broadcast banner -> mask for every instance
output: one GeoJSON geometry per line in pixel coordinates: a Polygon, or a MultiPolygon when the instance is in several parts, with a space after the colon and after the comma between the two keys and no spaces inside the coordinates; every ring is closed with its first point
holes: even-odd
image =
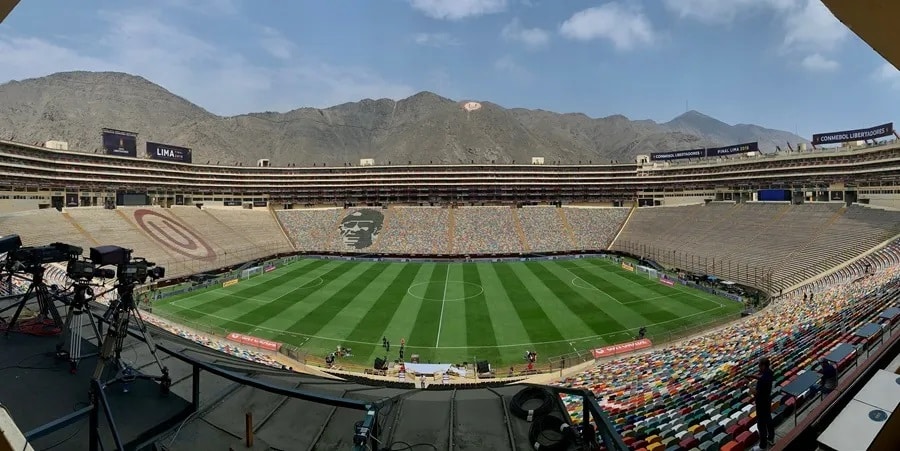
{"type": "Polygon", "coordinates": [[[131,157],[136,157],[136,136],[120,133],[105,131],[102,134],[102,145],[108,155],[131,157]]]}
{"type": "Polygon", "coordinates": [[[621,354],[635,351],[652,347],[652,342],[648,339],[638,340],[594,349],[591,351],[594,358],[597,359],[604,357],[609,357],[621,354]]]}
{"type": "Polygon", "coordinates": [[[812,142],[813,145],[831,144],[872,139],[888,136],[894,133],[893,123],[887,123],[881,125],[869,128],[817,134],[813,135],[812,142]]]}
{"type": "Polygon", "coordinates": [[[702,158],[706,156],[706,149],[692,149],[694,150],[689,150],[669,152],[663,152],[651,153],[650,156],[651,161],[664,161],[680,159],[697,158],[702,158]]]}
{"type": "Polygon", "coordinates": [[[758,151],[759,149],[758,142],[750,142],[752,143],[747,143],[728,146],[713,148],[706,148],[706,157],[715,157],[758,151]]]}
{"type": "Polygon", "coordinates": [[[252,336],[235,333],[230,333],[225,337],[229,340],[249,346],[270,351],[277,351],[282,347],[282,343],[272,341],[252,336]]]}
{"type": "Polygon", "coordinates": [[[187,163],[192,163],[192,153],[190,148],[150,142],[146,142],[146,149],[149,159],[187,163]]]}

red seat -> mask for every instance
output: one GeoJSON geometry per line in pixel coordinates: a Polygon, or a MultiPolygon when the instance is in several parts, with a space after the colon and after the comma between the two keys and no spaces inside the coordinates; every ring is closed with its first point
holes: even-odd
{"type": "Polygon", "coordinates": [[[753,436],[749,431],[744,431],[736,437],[736,441],[746,448],[752,447],[752,446],[756,441],[753,436]]]}
{"type": "Polygon", "coordinates": [[[731,441],[723,445],[720,449],[720,451],[744,451],[745,449],[741,444],[735,441],[731,441]]]}
{"type": "Polygon", "coordinates": [[[694,437],[687,434],[679,443],[679,445],[682,449],[687,450],[691,449],[697,446],[701,443],[694,437]]]}

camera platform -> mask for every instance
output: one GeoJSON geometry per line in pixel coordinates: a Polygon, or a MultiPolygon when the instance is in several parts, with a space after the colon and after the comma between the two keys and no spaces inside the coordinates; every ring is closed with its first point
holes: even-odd
{"type": "MultiPolygon", "coordinates": [[[[81,371],[75,374],[71,373],[68,361],[58,359],[53,350],[57,337],[28,335],[14,332],[6,336],[0,335],[0,345],[4,349],[0,358],[0,374],[8,382],[0,385],[0,398],[22,431],[27,432],[89,405],[89,391],[92,371],[81,371]]],[[[123,443],[141,442],[155,435],[155,431],[165,431],[184,418],[191,404],[178,396],[161,396],[159,384],[151,380],[137,378],[126,387],[121,383],[110,383],[104,391],[123,443]]],[[[56,449],[77,450],[88,449],[90,429],[86,418],[31,442],[34,449],[44,449],[64,440],[56,449]]],[[[129,336],[123,345],[123,359],[140,369],[148,365],[153,368],[155,361],[142,341],[129,336]]],[[[96,340],[89,324],[84,323],[81,347],[88,354],[81,362],[86,368],[92,368],[98,364],[96,340]]],[[[101,413],[99,433],[104,444],[114,444],[108,423],[101,413]]]]}

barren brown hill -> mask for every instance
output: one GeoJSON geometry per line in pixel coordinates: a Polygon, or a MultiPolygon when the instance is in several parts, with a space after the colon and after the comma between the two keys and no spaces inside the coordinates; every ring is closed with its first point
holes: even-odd
{"type": "Polygon", "coordinates": [[[100,129],[104,127],[137,132],[139,156],[146,140],[194,148],[194,162],[251,163],[260,158],[270,158],[275,165],[354,164],[361,158],[374,158],[378,164],[488,162],[527,162],[534,156],[543,156],[547,162],[630,161],[638,154],[759,140],[762,149],[773,150],[775,145],[803,140],[789,133],[752,126],[730,126],[693,111],[664,125],[649,121],[631,121],[620,115],[596,119],[580,114],[561,114],[539,110],[509,109],[484,101],[479,109],[470,112],[463,108],[465,101],[455,101],[425,91],[402,100],[368,99],[323,109],[301,108],[285,113],[253,113],[230,117],[219,117],[143,78],[122,73],[100,72],[68,72],[0,85],[0,138],[30,143],[52,140],[68,141],[70,148],[91,152],[100,149],[100,129]]]}

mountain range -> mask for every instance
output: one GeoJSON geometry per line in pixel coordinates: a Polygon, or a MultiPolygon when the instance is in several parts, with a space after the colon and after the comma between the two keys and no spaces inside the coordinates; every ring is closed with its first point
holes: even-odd
{"type": "Polygon", "coordinates": [[[259,158],[269,158],[273,165],[356,164],[360,158],[374,158],[377,164],[491,162],[531,162],[531,157],[540,156],[548,163],[631,161],[639,154],[758,141],[763,151],[773,151],[776,147],[808,141],[791,133],[747,124],[730,125],[693,110],[665,123],[643,120],[632,121],[621,115],[593,119],[581,113],[561,114],[547,111],[502,107],[488,101],[454,101],[426,91],[401,100],[367,99],[326,108],[300,108],[283,113],[267,112],[221,117],[139,76],[112,72],[62,72],[39,78],[0,84],[0,138],[29,143],[57,140],[68,142],[70,149],[101,153],[100,128],[110,128],[137,132],[139,156],[145,140],[193,148],[194,162],[251,165],[259,158]]]}

